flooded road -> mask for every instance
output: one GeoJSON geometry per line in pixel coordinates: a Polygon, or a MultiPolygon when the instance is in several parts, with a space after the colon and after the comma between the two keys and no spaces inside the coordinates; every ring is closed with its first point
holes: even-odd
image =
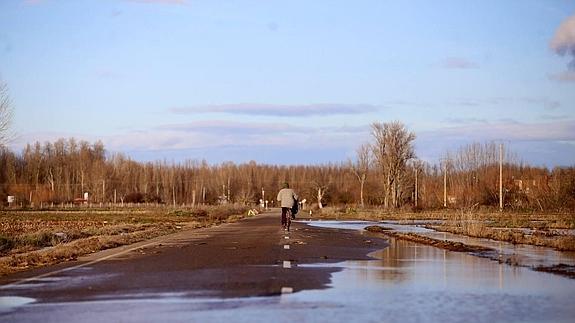
{"type": "Polygon", "coordinates": [[[573,322],[575,311],[571,301],[575,295],[575,281],[558,276],[535,272],[525,268],[511,266],[461,253],[456,253],[403,241],[392,241],[390,247],[373,255],[380,259],[369,261],[341,263],[343,271],[333,274],[333,288],[325,291],[306,291],[294,296],[295,301],[313,301],[334,306],[337,310],[325,310],[339,319],[344,317],[362,321],[415,322],[573,322]]]}
{"type": "MultiPolygon", "coordinates": [[[[17,308],[0,314],[0,320],[8,322],[51,322],[72,321],[95,322],[154,322],[159,321],[182,322],[266,322],[270,321],[291,322],[487,322],[573,322],[575,315],[575,280],[551,274],[536,272],[526,268],[512,266],[462,253],[453,252],[403,241],[390,240],[390,247],[372,253],[373,260],[351,261],[316,264],[301,264],[291,270],[333,269],[328,289],[306,289],[292,293],[267,297],[221,298],[184,293],[151,293],[127,295],[113,299],[93,299],[81,301],[23,303],[17,308]]],[[[361,229],[371,223],[326,223],[320,225],[361,229]]]]}
{"type": "Polygon", "coordinates": [[[504,262],[508,259],[513,263],[528,267],[549,266],[560,264],[575,265],[575,252],[558,251],[551,248],[528,245],[516,244],[488,239],[471,237],[445,232],[440,232],[417,225],[401,224],[395,221],[371,222],[367,221],[310,221],[308,225],[330,228],[343,228],[353,230],[361,230],[367,226],[372,225],[379,225],[403,233],[411,232],[423,236],[435,239],[464,243],[465,244],[490,248],[497,251],[500,260],[504,262]]]}

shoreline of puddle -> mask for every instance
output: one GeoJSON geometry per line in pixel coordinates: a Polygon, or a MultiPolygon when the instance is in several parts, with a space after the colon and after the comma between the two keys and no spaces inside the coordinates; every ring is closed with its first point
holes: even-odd
{"type": "Polygon", "coordinates": [[[363,232],[364,228],[372,225],[379,226],[383,226],[399,233],[414,233],[425,237],[453,242],[462,243],[466,245],[483,247],[491,249],[495,252],[488,251],[486,252],[472,252],[469,254],[516,266],[521,266],[535,269],[539,267],[549,267],[560,265],[575,266],[575,252],[563,251],[558,251],[549,247],[545,247],[521,244],[515,244],[483,238],[476,238],[445,232],[437,231],[426,228],[421,225],[399,224],[398,221],[383,221],[379,222],[371,221],[360,221],[356,220],[350,221],[321,220],[317,221],[302,221],[300,222],[312,226],[339,229],[358,230],[363,232]]]}

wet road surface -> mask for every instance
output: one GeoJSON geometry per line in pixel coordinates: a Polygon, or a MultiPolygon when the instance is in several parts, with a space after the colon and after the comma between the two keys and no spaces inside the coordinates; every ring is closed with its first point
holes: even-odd
{"type": "MultiPolygon", "coordinates": [[[[342,269],[333,267],[307,268],[300,265],[307,264],[343,262],[350,259],[369,260],[368,253],[383,248],[387,245],[385,239],[367,238],[358,232],[307,227],[303,224],[294,224],[290,233],[281,230],[279,213],[275,212],[234,223],[212,228],[182,232],[136,245],[107,251],[92,255],[74,263],[68,263],[0,278],[0,321],[35,321],[40,318],[44,321],[59,321],[66,316],[89,313],[103,303],[112,304],[121,303],[122,312],[137,321],[148,317],[136,315],[139,310],[127,311],[126,303],[173,300],[196,301],[208,298],[221,299],[280,295],[287,292],[297,292],[302,290],[327,288],[332,273],[342,269]]],[[[100,315],[88,314],[81,321],[100,320],[100,315]]]]}
{"type": "Polygon", "coordinates": [[[19,284],[8,284],[41,271],[3,280],[0,298],[6,305],[0,308],[0,321],[13,322],[55,321],[112,322],[173,321],[191,322],[257,321],[370,322],[573,322],[575,310],[571,303],[575,296],[575,280],[499,263],[463,253],[451,252],[408,242],[391,240],[388,249],[382,241],[358,230],[327,229],[298,223],[288,239],[280,229],[275,214],[217,228],[191,233],[182,233],[160,247],[152,245],[141,251],[136,250],[98,263],[19,284]]]}

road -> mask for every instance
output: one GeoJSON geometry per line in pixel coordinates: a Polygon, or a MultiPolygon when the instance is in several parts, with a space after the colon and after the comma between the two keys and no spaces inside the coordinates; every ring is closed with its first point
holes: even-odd
{"type": "MultiPolygon", "coordinates": [[[[328,266],[314,266],[308,267],[303,265],[339,262],[347,260],[367,260],[369,252],[383,248],[387,245],[385,240],[352,231],[310,227],[302,223],[293,222],[291,233],[286,233],[281,229],[279,212],[271,212],[237,222],[210,228],[186,231],[129,246],[104,251],[84,257],[76,261],[0,278],[0,297],[6,303],[13,297],[22,297],[33,300],[35,304],[47,304],[158,297],[165,295],[177,295],[188,298],[234,298],[276,295],[304,290],[327,288],[332,273],[341,269],[328,266]]],[[[0,317],[17,318],[18,307],[8,308],[4,307],[0,317]]],[[[37,306],[38,311],[45,308],[37,306]]]]}
{"type": "Polygon", "coordinates": [[[461,252],[453,252],[407,241],[381,240],[359,229],[374,223],[356,221],[348,222],[315,222],[312,227],[304,222],[294,224],[294,230],[287,235],[280,227],[278,211],[233,223],[206,229],[186,231],[133,245],[100,252],[76,261],[5,277],[0,280],[0,322],[271,322],[490,322],[573,322],[575,310],[571,303],[575,295],[575,280],[564,277],[513,266],[461,252]]]}

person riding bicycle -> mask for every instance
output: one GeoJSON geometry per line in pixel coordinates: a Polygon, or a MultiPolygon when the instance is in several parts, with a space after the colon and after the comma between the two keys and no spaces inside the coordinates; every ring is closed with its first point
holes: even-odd
{"type": "Polygon", "coordinates": [[[288,211],[292,209],[298,198],[296,194],[293,189],[289,188],[289,183],[285,182],[283,184],[283,188],[279,191],[277,196],[277,200],[280,204],[282,211],[281,221],[282,227],[285,227],[287,223],[287,217],[288,211]]]}

